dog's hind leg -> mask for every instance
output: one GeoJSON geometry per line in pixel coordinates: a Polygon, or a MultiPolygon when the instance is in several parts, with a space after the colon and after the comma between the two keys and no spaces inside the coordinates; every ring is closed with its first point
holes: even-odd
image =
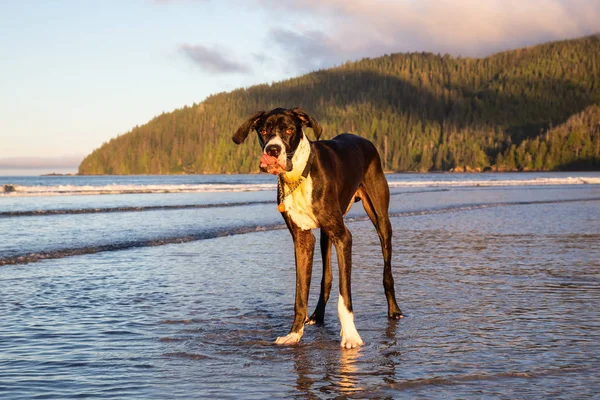
{"type": "Polygon", "coordinates": [[[384,261],[383,284],[388,306],[388,317],[391,319],[401,319],[403,315],[397,303],[395,295],[394,280],[392,274],[391,258],[392,252],[392,229],[388,214],[389,202],[389,190],[385,176],[381,173],[369,178],[368,183],[365,181],[357,193],[363,201],[363,205],[366,212],[376,229],[380,240],[384,261]]]}
{"type": "Polygon", "coordinates": [[[320,244],[323,267],[320,292],[318,303],[314,312],[307,322],[307,324],[323,324],[324,320],[325,307],[329,299],[332,285],[332,268],[331,263],[332,245],[330,240],[326,233],[321,229],[320,238],[320,244]]]}

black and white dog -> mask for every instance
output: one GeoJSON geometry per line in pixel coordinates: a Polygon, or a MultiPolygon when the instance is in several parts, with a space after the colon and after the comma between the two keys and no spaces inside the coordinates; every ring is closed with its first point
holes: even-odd
{"type": "Polygon", "coordinates": [[[279,108],[266,112],[257,112],[241,125],[232,137],[235,144],[241,144],[252,130],[256,130],[263,152],[260,162],[261,170],[278,176],[278,207],[292,235],[295,247],[296,275],[295,318],[288,336],[278,337],[275,343],[284,345],[298,343],[302,336],[305,324],[323,323],[325,307],[330,295],[332,281],[331,262],[331,244],[335,245],[339,267],[339,290],[338,313],[341,324],[341,348],[352,348],[360,346],[363,342],[355,327],[351,295],[351,255],[352,237],[343,220],[353,203],[362,199],[365,210],[377,230],[382,248],[384,260],[383,283],[388,306],[388,317],[392,319],[402,318],[402,313],[396,302],[391,266],[392,232],[388,215],[389,199],[389,190],[376,147],[369,141],[353,134],[342,134],[331,140],[318,141],[322,130],[317,122],[300,108],[288,109],[279,108]],[[308,318],[307,307],[314,251],[315,237],[310,230],[315,228],[321,228],[320,240],[323,263],[323,274],[319,299],[315,312],[308,318]],[[310,141],[302,130],[303,125],[312,128],[317,138],[315,142],[310,141]]]}

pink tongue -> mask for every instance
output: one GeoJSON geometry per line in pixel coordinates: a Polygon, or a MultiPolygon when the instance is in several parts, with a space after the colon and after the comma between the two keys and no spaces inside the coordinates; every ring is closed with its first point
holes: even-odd
{"type": "Polygon", "coordinates": [[[260,161],[260,167],[267,172],[272,174],[277,175],[285,171],[279,163],[277,158],[266,154],[262,154],[260,161]]]}
{"type": "Polygon", "coordinates": [[[264,168],[271,166],[273,166],[278,165],[278,161],[277,158],[266,154],[262,154],[260,161],[260,166],[264,168]]]}

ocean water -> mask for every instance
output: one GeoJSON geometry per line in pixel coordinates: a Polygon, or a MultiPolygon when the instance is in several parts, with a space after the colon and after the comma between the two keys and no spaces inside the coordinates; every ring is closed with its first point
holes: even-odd
{"type": "MultiPolygon", "coordinates": [[[[275,206],[275,178],[264,175],[89,177],[0,177],[0,399],[129,398],[598,398],[600,387],[600,173],[515,174],[389,174],[394,253],[393,266],[398,302],[407,318],[388,322],[382,284],[382,262],[378,239],[359,202],[346,218],[353,237],[353,297],[356,325],[366,345],[356,350],[340,350],[337,311],[337,268],[334,263],[334,286],[324,326],[308,326],[299,346],[277,347],[272,342],[291,328],[295,280],[292,241],[275,206]]],[[[321,274],[317,255],[309,303],[309,313],[316,304],[321,274]]]]}

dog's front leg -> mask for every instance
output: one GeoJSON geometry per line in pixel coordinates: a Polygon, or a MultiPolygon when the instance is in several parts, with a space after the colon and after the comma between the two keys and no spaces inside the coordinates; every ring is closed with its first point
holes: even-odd
{"type": "Polygon", "coordinates": [[[291,229],[295,247],[296,277],[295,315],[293,324],[289,334],[282,337],[278,337],[275,343],[281,345],[289,345],[298,343],[303,334],[304,329],[304,325],[307,319],[307,312],[308,298],[310,286],[315,241],[315,237],[310,230],[291,229]]]}

